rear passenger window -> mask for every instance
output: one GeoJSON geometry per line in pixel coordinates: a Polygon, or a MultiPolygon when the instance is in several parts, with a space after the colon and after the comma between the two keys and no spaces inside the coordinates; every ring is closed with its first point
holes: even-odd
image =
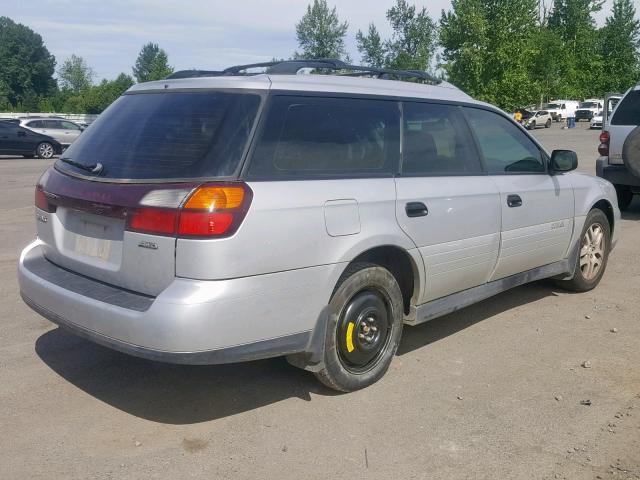
{"type": "Polygon", "coordinates": [[[541,173],[546,171],[541,151],[533,141],[513,123],[497,113],[485,110],[473,108],[465,108],[466,114],[472,129],[475,134],[489,174],[520,173],[541,173]]]}
{"type": "Polygon", "coordinates": [[[618,125],[633,126],[640,125],[640,90],[631,91],[620,101],[615,110],[612,117],[611,122],[612,125],[618,125]]]}
{"type": "Polygon", "coordinates": [[[42,123],[44,124],[44,128],[51,129],[61,129],[63,128],[60,121],[56,120],[44,120],[42,123]]]}
{"type": "Polygon", "coordinates": [[[42,121],[32,121],[26,124],[29,128],[44,128],[44,125],[42,121]]]}
{"type": "Polygon", "coordinates": [[[252,158],[248,173],[251,178],[315,177],[377,175],[387,176],[397,172],[399,157],[399,112],[398,103],[393,101],[335,98],[277,96],[272,99],[265,120],[265,125],[252,158]]]}
{"type": "Polygon", "coordinates": [[[406,102],[403,107],[404,116],[403,137],[403,152],[402,173],[406,175],[453,174],[478,173],[482,171],[482,167],[472,142],[472,138],[461,112],[460,107],[425,103],[418,103],[406,102]]]}

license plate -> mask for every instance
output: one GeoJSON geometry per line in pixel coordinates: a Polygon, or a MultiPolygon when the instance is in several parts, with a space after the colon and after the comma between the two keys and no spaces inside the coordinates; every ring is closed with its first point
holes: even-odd
{"type": "Polygon", "coordinates": [[[106,226],[89,222],[83,221],[83,231],[86,235],[80,234],[76,234],[75,248],[75,252],[79,254],[103,260],[108,260],[111,248],[111,241],[104,238],[106,234],[108,227],[106,226]]]}

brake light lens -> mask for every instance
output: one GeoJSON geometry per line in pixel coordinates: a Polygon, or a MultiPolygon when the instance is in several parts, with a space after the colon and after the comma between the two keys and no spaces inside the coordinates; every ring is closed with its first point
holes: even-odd
{"type": "Polygon", "coordinates": [[[598,153],[602,156],[608,156],[609,152],[609,148],[610,138],[609,132],[605,131],[602,131],[599,137],[600,142],[601,142],[599,146],[598,147],[598,153]]]}
{"type": "Polygon", "coordinates": [[[142,233],[151,233],[156,234],[171,235],[175,233],[178,211],[174,209],[166,209],[160,208],[146,207],[136,210],[130,218],[129,223],[129,229],[142,233]]]}
{"type": "Polygon", "coordinates": [[[244,183],[225,183],[223,184],[207,184],[199,186],[192,191],[182,206],[177,208],[145,207],[130,210],[127,226],[127,230],[158,235],[178,236],[184,238],[219,238],[231,236],[236,232],[245,217],[252,199],[252,190],[244,183]]]}
{"type": "Polygon", "coordinates": [[[35,191],[35,206],[40,209],[48,213],[52,213],[56,211],[56,207],[50,203],[41,185],[37,185],[35,191]]]}

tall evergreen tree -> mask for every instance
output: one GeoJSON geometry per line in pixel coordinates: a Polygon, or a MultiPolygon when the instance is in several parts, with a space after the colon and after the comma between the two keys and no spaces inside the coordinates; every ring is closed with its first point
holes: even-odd
{"type": "Polygon", "coordinates": [[[385,63],[386,50],[377,29],[373,23],[370,23],[366,36],[362,31],[358,30],[356,37],[357,46],[362,58],[362,62],[366,65],[376,67],[382,67],[385,63]]]}
{"type": "Polygon", "coordinates": [[[159,80],[164,78],[173,72],[173,68],[168,63],[168,57],[166,52],[154,43],[148,43],[143,46],[138,56],[133,69],[133,73],[138,82],[143,82],[155,80],[159,80]]]}
{"type": "Polygon", "coordinates": [[[428,14],[426,7],[419,10],[405,0],[396,0],[396,4],[387,11],[386,16],[392,30],[392,37],[382,42],[377,29],[374,24],[370,24],[367,34],[358,31],[356,38],[358,48],[364,64],[371,66],[425,71],[429,68],[437,45],[437,25],[428,14]]]}
{"type": "Polygon", "coordinates": [[[602,33],[602,53],[604,61],[603,87],[605,91],[615,91],[622,92],[640,80],[640,22],[636,17],[636,11],[632,0],[614,0],[612,13],[606,20],[602,33]]]}
{"type": "Polygon", "coordinates": [[[301,52],[296,52],[294,56],[298,58],[335,58],[349,60],[344,42],[348,27],[348,22],[340,22],[335,6],[330,10],[326,0],[314,0],[312,4],[308,5],[306,13],[296,26],[297,39],[301,52]]]}

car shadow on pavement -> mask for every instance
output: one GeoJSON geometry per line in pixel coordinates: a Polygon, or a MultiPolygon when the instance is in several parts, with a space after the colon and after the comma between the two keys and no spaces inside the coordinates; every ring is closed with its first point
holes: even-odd
{"type": "MultiPolygon", "coordinates": [[[[293,397],[311,401],[311,393],[325,396],[338,394],[320,384],[311,374],[291,366],[282,358],[236,364],[205,366],[173,365],[150,361],[123,354],[82,339],[58,327],[42,335],[36,340],[35,351],[44,363],[63,378],[90,395],[129,414],[155,422],[180,425],[198,423],[222,418],[258,408],[293,397]]],[[[401,355],[435,342],[501,312],[554,294],[549,283],[539,282],[534,284],[520,287],[465,309],[416,327],[405,328],[398,354],[401,355]]]]}
{"type": "Polygon", "coordinates": [[[640,220],[640,195],[636,195],[633,201],[626,211],[622,212],[622,220],[640,220]]]}
{"type": "Polygon", "coordinates": [[[551,281],[543,280],[509,290],[493,297],[450,314],[446,315],[416,326],[404,326],[403,335],[397,354],[401,356],[440,340],[474,325],[493,316],[519,306],[540,300],[546,297],[558,295],[555,287],[551,281]]]}
{"type": "Polygon", "coordinates": [[[114,351],[75,336],[60,327],[41,335],[36,342],[35,349],[38,356],[54,371],[66,380],[95,398],[132,415],[156,422],[179,425],[198,423],[222,418],[261,407],[294,397],[310,401],[312,392],[322,395],[338,394],[323,386],[309,373],[289,365],[284,358],[273,359],[236,364],[207,366],[173,365],[138,358],[114,351]]]}

